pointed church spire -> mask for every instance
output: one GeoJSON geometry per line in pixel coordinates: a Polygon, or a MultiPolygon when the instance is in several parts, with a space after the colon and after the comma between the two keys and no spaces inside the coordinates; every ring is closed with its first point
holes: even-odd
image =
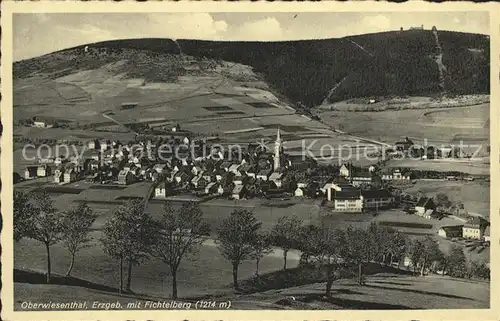
{"type": "Polygon", "coordinates": [[[274,151],[274,168],[275,172],[281,165],[281,157],[280,159],[282,148],[282,144],[280,134],[280,130],[278,126],[276,141],[275,140],[274,151]]]}

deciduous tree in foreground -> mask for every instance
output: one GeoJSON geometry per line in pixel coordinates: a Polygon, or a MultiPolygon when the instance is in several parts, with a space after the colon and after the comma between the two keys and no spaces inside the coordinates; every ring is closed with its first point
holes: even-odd
{"type": "Polygon", "coordinates": [[[56,210],[50,197],[46,191],[42,190],[41,192],[33,194],[33,206],[31,210],[32,215],[29,219],[29,224],[25,228],[25,235],[44,244],[46,249],[47,259],[47,269],[46,280],[49,284],[51,280],[51,264],[50,247],[55,244],[61,241],[63,227],[62,220],[62,216],[56,210]]]}
{"type": "Polygon", "coordinates": [[[13,201],[13,228],[14,240],[17,241],[21,240],[24,237],[28,237],[30,230],[34,229],[33,223],[34,223],[33,219],[35,216],[37,209],[30,203],[30,199],[26,193],[15,191],[13,201]]]}
{"type": "Polygon", "coordinates": [[[144,211],[144,205],[142,201],[129,201],[119,207],[112,217],[108,219],[104,227],[103,236],[101,239],[105,252],[112,257],[119,260],[120,270],[120,291],[123,291],[123,263],[125,260],[128,264],[126,291],[131,292],[132,267],[139,265],[150,257],[152,247],[154,243],[154,239],[157,234],[157,226],[149,214],[144,211]]]}
{"type": "Polygon", "coordinates": [[[217,245],[223,257],[231,263],[233,275],[233,285],[235,289],[238,289],[238,269],[241,262],[252,258],[252,254],[254,250],[253,244],[258,236],[258,231],[260,228],[262,223],[257,220],[252,212],[245,210],[234,210],[229,217],[224,220],[217,232],[217,245]]]}
{"type": "Polygon", "coordinates": [[[202,220],[203,214],[199,206],[195,203],[189,203],[185,204],[178,210],[174,210],[169,203],[166,203],[163,210],[163,214],[159,223],[159,229],[155,238],[153,249],[153,254],[169,266],[172,278],[172,298],[177,299],[177,272],[182,259],[195,259],[199,249],[205,237],[209,231],[209,225],[202,220]]]}
{"type": "Polygon", "coordinates": [[[261,259],[265,256],[269,254],[273,251],[272,249],[271,240],[269,234],[265,233],[259,233],[256,238],[253,244],[252,243],[253,248],[253,252],[251,256],[256,262],[256,269],[255,274],[258,278],[259,274],[259,264],[261,259]]]}
{"type": "Polygon", "coordinates": [[[278,221],[271,231],[271,237],[273,244],[282,248],[284,261],[283,270],[286,270],[287,266],[287,255],[289,250],[294,247],[299,237],[303,221],[296,216],[282,216],[278,221]]]}
{"type": "Polygon", "coordinates": [[[66,274],[69,277],[73,268],[76,254],[82,249],[88,247],[89,243],[92,239],[89,236],[91,226],[97,217],[97,215],[83,202],[77,206],[69,209],[62,213],[62,240],[65,246],[71,254],[71,258],[70,265],[66,274]]]}

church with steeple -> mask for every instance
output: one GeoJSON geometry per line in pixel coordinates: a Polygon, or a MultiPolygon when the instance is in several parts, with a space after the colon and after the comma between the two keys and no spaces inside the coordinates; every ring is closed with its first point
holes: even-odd
{"type": "Polygon", "coordinates": [[[283,157],[283,146],[280,133],[280,129],[278,127],[277,134],[274,146],[274,154],[273,159],[274,157],[274,165],[273,169],[275,172],[279,170],[282,165],[283,157]]]}

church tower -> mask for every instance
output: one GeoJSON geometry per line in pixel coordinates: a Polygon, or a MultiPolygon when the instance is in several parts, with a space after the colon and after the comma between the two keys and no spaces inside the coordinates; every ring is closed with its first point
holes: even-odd
{"type": "Polygon", "coordinates": [[[280,135],[280,131],[278,127],[277,134],[277,135],[274,147],[274,171],[277,171],[279,168],[281,164],[281,160],[280,158],[282,150],[282,143],[280,135]]]}

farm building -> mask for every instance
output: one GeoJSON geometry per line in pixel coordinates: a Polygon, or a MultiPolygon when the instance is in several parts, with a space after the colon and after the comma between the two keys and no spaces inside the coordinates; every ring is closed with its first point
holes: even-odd
{"type": "Polygon", "coordinates": [[[417,201],[417,203],[415,206],[416,214],[420,216],[424,216],[426,212],[430,210],[434,211],[436,208],[436,206],[432,198],[422,197],[417,201]]]}
{"type": "Polygon", "coordinates": [[[424,26],[422,25],[418,27],[416,26],[412,27],[411,26],[409,30],[424,30],[424,26]]]}
{"type": "Polygon", "coordinates": [[[479,217],[473,217],[464,224],[463,229],[463,236],[464,238],[475,239],[479,240],[483,239],[485,230],[488,225],[488,222],[483,219],[479,217]]]}
{"type": "Polygon", "coordinates": [[[344,191],[335,192],[333,196],[334,207],[334,211],[339,212],[349,212],[358,213],[363,211],[363,197],[360,191],[354,190],[344,191]]]}
{"type": "Polygon", "coordinates": [[[26,180],[31,179],[33,179],[37,177],[37,174],[38,166],[29,166],[25,169],[25,173],[24,177],[26,180]]]}
{"type": "Polygon", "coordinates": [[[440,236],[444,238],[462,237],[463,227],[463,225],[457,225],[455,226],[444,226],[439,229],[438,234],[440,236]]]}

